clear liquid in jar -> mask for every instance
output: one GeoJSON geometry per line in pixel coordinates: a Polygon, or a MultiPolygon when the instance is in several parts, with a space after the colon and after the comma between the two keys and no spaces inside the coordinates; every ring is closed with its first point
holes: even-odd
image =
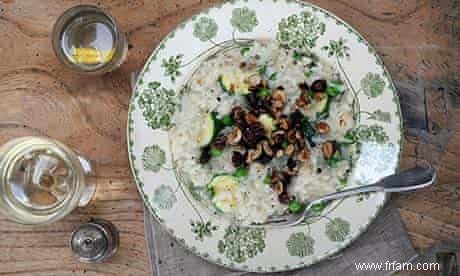
{"type": "Polygon", "coordinates": [[[32,210],[46,210],[56,206],[67,198],[72,189],[73,174],[72,169],[61,157],[50,151],[42,150],[27,153],[15,163],[7,180],[10,191],[14,201],[25,208],[32,210]]]}
{"type": "Polygon", "coordinates": [[[83,14],[70,21],[62,33],[61,46],[64,53],[70,61],[86,70],[93,70],[101,67],[110,62],[113,57],[115,52],[116,36],[114,27],[110,20],[105,15],[97,13],[92,14],[83,14]]]}

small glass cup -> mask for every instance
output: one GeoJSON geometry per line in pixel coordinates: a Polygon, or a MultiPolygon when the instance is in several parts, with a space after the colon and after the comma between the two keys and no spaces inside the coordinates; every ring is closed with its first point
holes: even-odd
{"type": "Polygon", "coordinates": [[[60,142],[48,138],[36,137],[22,137],[10,141],[0,147],[0,213],[13,221],[24,224],[41,224],[54,222],[64,217],[77,207],[81,207],[87,205],[95,193],[96,188],[95,184],[87,181],[91,171],[91,167],[88,161],[60,142]]]}
{"type": "Polygon", "coordinates": [[[108,14],[101,9],[97,7],[89,5],[80,5],[69,9],[62,14],[57,20],[53,28],[52,35],[52,45],[58,59],[64,64],[70,68],[82,73],[93,74],[103,74],[112,71],[121,65],[125,59],[127,54],[127,42],[125,36],[119,29],[115,20],[108,14]]]}

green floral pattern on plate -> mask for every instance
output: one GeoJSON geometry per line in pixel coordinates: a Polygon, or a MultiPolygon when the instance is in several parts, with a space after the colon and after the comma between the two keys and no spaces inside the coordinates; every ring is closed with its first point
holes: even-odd
{"type": "Polygon", "coordinates": [[[310,12],[303,12],[298,15],[292,15],[280,21],[278,26],[279,30],[278,29],[277,39],[281,45],[304,52],[309,52],[311,48],[315,47],[317,39],[324,34],[325,30],[325,24],[321,22],[310,12]]]}
{"type": "Polygon", "coordinates": [[[166,77],[170,77],[171,81],[175,83],[176,77],[181,76],[181,72],[179,71],[180,65],[181,67],[183,55],[179,53],[179,55],[169,57],[169,59],[163,59],[162,65],[161,66],[164,70],[164,74],[166,77]]]}
{"type": "Polygon", "coordinates": [[[383,90],[385,86],[385,82],[379,74],[369,72],[366,75],[361,81],[360,83],[363,90],[366,95],[373,98],[377,97],[382,94],[383,90]]]}
{"type": "Polygon", "coordinates": [[[258,25],[258,22],[257,17],[255,11],[251,10],[246,7],[242,7],[244,8],[237,8],[232,11],[232,16],[230,21],[232,26],[238,30],[238,31],[243,33],[250,32],[258,25]]]}
{"type": "Polygon", "coordinates": [[[342,38],[338,38],[340,39],[336,41],[334,40],[330,40],[328,45],[322,47],[322,50],[327,51],[329,57],[335,56],[339,58],[350,57],[349,50],[350,50],[348,46],[346,45],[346,41],[342,38]]]}
{"type": "MultiPolygon", "coordinates": [[[[236,269],[261,272],[291,270],[309,265],[335,253],[357,237],[370,222],[385,199],[382,194],[362,195],[364,200],[356,203],[358,197],[345,200],[340,206],[346,210],[337,212],[333,205],[318,213],[317,218],[308,223],[309,234],[295,234],[306,230],[304,225],[287,230],[281,235],[259,229],[253,231],[231,226],[221,217],[209,216],[201,207],[197,206],[201,213],[199,217],[191,200],[193,196],[206,197],[206,189],[191,191],[176,186],[179,181],[173,170],[165,169],[160,156],[153,153],[159,149],[149,149],[144,157],[144,153],[152,141],[166,145],[173,111],[164,117],[155,112],[166,104],[167,111],[180,109],[176,100],[183,92],[182,76],[190,74],[200,60],[219,48],[231,48],[235,42],[245,43],[247,39],[277,39],[283,47],[295,48],[300,55],[312,53],[333,56],[345,83],[359,99],[355,103],[358,116],[358,127],[353,134],[357,145],[361,146],[362,152],[375,152],[374,148],[387,152],[385,156],[368,155],[370,161],[379,163],[379,168],[372,175],[377,178],[384,162],[386,172],[391,173],[398,159],[397,154],[400,150],[401,132],[399,127],[401,122],[398,98],[388,73],[374,50],[355,30],[328,12],[304,2],[292,0],[261,1],[255,0],[230,0],[195,16],[165,37],[149,59],[139,79],[129,110],[128,143],[131,166],[139,189],[150,210],[175,238],[196,254],[212,262],[236,269]],[[359,205],[366,214],[362,216],[353,215],[345,208],[354,208],[359,205]],[[153,98],[152,93],[164,94],[162,90],[179,91],[165,96],[169,100],[153,98]],[[271,16],[265,16],[264,9],[277,11],[271,16]],[[389,92],[389,97],[369,96],[389,92]],[[363,46],[370,51],[363,51],[355,45],[363,46]],[[344,62],[344,57],[348,57],[353,62],[344,62]],[[357,64],[368,71],[356,69],[357,64]],[[183,48],[184,41],[190,44],[183,48]],[[302,32],[309,32],[307,38],[302,32]],[[377,92],[383,84],[382,92],[377,92]],[[158,187],[157,182],[165,184],[158,187]],[[360,106],[367,107],[365,112],[360,106]],[[336,218],[330,221],[329,216],[336,218]]],[[[170,147],[164,147],[165,156],[171,156],[170,147]]],[[[366,176],[369,172],[365,166],[360,168],[366,176]]],[[[365,163],[366,159],[361,153],[359,160],[365,163]]]]}
{"type": "Polygon", "coordinates": [[[165,162],[165,152],[157,145],[151,145],[153,146],[146,147],[142,155],[142,160],[144,169],[150,171],[154,172],[158,172],[164,164],[165,162]]]}
{"type": "Polygon", "coordinates": [[[138,104],[147,123],[147,125],[153,129],[163,128],[166,129],[170,127],[171,123],[171,119],[178,105],[178,101],[177,96],[174,90],[161,87],[161,84],[158,82],[151,82],[138,99],[138,104]]]}
{"type": "Polygon", "coordinates": [[[201,221],[192,221],[190,222],[191,226],[191,231],[196,235],[195,239],[198,240],[203,241],[205,237],[212,237],[212,232],[217,230],[218,226],[213,225],[210,221],[205,222],[205,223],[201,221]]]}
{"type": "Polygon", "coordinates": [[[171,209],[176,202],[177,202],[177,198],[174,192],[170,186],[167,186],[163,184],[162,185],[155,189],[154,194],[152,199],[153,203],[161,209],[171,209]]]}
{"type": "Polygon", "coordinates": [[[195,23],[194,28],[194,30],[193,35],[201,41],[204,42],[212,39],[216,36],[218,28],[218,26],[215,21],[214,19],[207,17],[202,17],[195,23]]]}
{"type": "Polygon", "coordinates": [[[369,126],[365,125],[361,125],[354,131],[356,138],[359,142],[375,142],[379,144],[383,144],[388,142],[389,138],[389,137],[386,133],[383,127],[379,125],[373,125],[369,126]]]}
{"type": "Polygon", "coordinates": [[[288,250],[289,255],[294,256],[303,257],[311,255],[314,253],[314,239],[311,237],[306,235],[302,232],[298,232],[290,235],[290,236],[286,243],[286,246],[288,250]]]}
{"type": "Polygon", "coordinates": [[[389,112],[385,112],[379,109],[378,109],[374,111],[373,112],[368,114],[369,115],[368,119],[371,119],[383,122],[390,123],[391,123],[391,115],[389,112]]]}
{"type": "Polygon", "coordinates": [[[350,232],[350,223],[340,218],[335,218],[331,220],[326,224],[326,232],[325,232],[327,236],[331,241],[338,242],[344,241],[349,234],[350,232]]]}
{"type": "Polygon", "coordinates": [[[233,226],[229,226],[226,230],[223,240],[220,240],[218,244],[218,249],[221,254],[225,254],[226,257],[238,263],[245,262],[248,258],[252,258],[258,254],[264,251],[265,247],[265,230],[256,228],[249,228],[233,226]]]}

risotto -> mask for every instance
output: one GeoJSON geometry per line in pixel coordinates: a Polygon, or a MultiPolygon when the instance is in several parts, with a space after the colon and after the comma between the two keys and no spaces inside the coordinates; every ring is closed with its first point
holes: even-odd
{"type": "Polygon", "coordinates": [[[352,108],[353,97],[341,80],[335,68],[312,53],[305,54],[281,48],[275,41],[255,41],[251,47],[238,48],[219,53],[204,61],[190,79],[181,99],[181,110],[173,116],[174,126],[170,132],[173,155],[176,165],[188,181],[192,192],[201,194],[204,202],[217,212],[247,223],[260,223],[275,213],[302,211],[302,202],[337,190],[345,183],[351,167],[352,152],[346,142],[347,133],[354,127],[352,108]]]}

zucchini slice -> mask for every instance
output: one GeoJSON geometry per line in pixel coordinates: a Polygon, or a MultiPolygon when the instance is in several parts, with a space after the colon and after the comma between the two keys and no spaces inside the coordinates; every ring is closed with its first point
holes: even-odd
{"type": "Polygon", "coordinates": [[[235,195],[238,189],[239,184],[237,180],[234,176],[227,174],[219,175],[214,177],[208,185],[208,189],[212,190],[213,197],[212,198],[212,202],[217,209],[222,212],[228,212],[235,208],[238,204],[238,200],[235,195]]]}
{"type": "Polygon", "coordinates": [[[206,146],[211,143],[214,137],[215,131],[215,117],[210,113],[206,115],[202,124],[201,127],[198,137],[198,143],[200,147],[202,147],[206,146]]]}
{"type": "Polygon", "coordinates": [[[223,90],[228,93],[240,95],[246,95],[250,93],[249,89],[249,85],[246,81],[245,79],[246,79],[244,75],[240,74],[223,74],[218,77],[218,81],[223,90]]]}

